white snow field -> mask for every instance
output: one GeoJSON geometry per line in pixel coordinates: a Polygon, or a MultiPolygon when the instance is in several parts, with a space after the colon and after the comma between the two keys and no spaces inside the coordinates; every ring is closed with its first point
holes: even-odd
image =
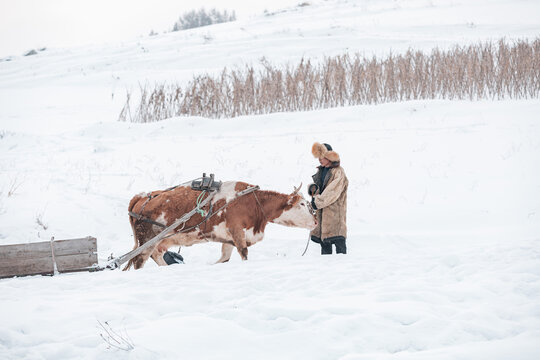
{"type": "Polygon", "coordinates": [[[150,260],[142,271],[111,271],[0,279],[0,359],[427,359],[540,359],[540,100],[418,101],[222,119],[182,117],[149,124],[118,123],[127,88],[135,92],[140,84],[168,81],[182,83],[195,75],[258,62],[263,56],[275,64],[294,63],[303,57],[317,59],[350,51],[382,56],[412,48],[426,50],[489,40],[535,39],[540,33],[540,2],[500,0],[458,1],[380,1],[310,1],[308,6],[294,6],[271,15],[132,41],[74,48],[51,48],[30,57],[15,56],[0,60],[0,245],[91,236],[97,237],[99,262],[105,264],[110,253],[120,256],[134,247],[126,209],[133,194],[161,189],[199,177],[203,172],[214,173],[219,180],[241,180],[280,192],[291,192],[302,181],[304,191],[318,163],[309,152],[314,141],[330,143],[340,154],[349,179],[347,255],[321,256],[319,245],[312,243],[303,257],[308,231],[269,224],[264,240],[249,249],[249,260],[243,262],[235,252],[229,263],[213,265],[220,255],[220,245],[209,243],[181,249],[187,264],[159,268],[150,260]],[[131,351],[112,348],[99,336],[105,333],[98,323],[106,324],[133,344],[131,351]]]}

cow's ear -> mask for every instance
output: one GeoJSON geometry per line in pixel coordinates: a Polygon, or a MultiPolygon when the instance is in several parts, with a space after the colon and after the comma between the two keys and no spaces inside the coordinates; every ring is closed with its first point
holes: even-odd
{"type": "Polygon", "coordinates": [[[300,200],[302,197],[302,196],[298,194],[292,193],[293,194],[289,195],[288,204],[289,206],[293,206],[297,204],[300,200]]]}

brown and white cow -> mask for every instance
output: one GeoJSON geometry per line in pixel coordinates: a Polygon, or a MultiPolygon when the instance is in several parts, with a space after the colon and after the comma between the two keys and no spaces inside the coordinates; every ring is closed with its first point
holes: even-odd
{"type": "MultiPolygon", "coordinates": [[[[150,255],[159,266],[166,265],[162,255],[172,246],[190,246],[194,244],[211,241],[222,243],[221,257],[216,263],[228,262],[235,246],[243,260],[247,260],[248,247],[262,240],[266,225],[272,223],[288,226],[312,229],[316,226],[316,220],[310,209],[310,204],[296,191],[290,194],[259,190],[234,199],[237,192],[244,190],[252,186],[243,182],[224,182],[212,200],[213,208],[217,213],[197,227],[182,233],[177,232],[161,241],[158,245],[142,253],[131,260],[123,270],[129,269],[133,264],[135,269],[141,268],[150,255]],[[229,204],[219,211],[225,204],[229,204]]],[[[166,191],[155,191],[149,194],[152,199],[148,200],[148,194],[137,195],[130,200],[129,211],[138,214],[142,213],[144,217],[168,226],[194,208],[200,192],[193,190],[187,185],[166,191]]],[[[163,228],[130,216],[130,222],[133,230],[135,241],[134,249],[143,244],[161,232],[163,228]]],[[[197,212],[181,229],[188,229],[200,223],[204,218],[197,212]]]]}

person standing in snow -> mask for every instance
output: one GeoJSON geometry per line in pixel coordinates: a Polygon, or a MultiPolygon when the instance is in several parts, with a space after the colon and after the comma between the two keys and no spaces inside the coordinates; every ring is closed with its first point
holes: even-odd
{"type": "Polygon", "coordinates": [[[346,254],[346,239],[347,233],[346,220],[348,180],[343,169],[340,165],[340,158],[337,152],[333,151],[332,147],[328,144],[322,144],[315,142],[312,147],[312,153],[314,157],[319,159],[320,165],[317,172],[313,177],[314,183],[308,186],[308,192],[312,198],[311,203],[316,212],[317,222],[317,226],[311,233],[311,240],[321,245],[321,254],[332,254],[332,244],[335,244],[336,249],[336,253],[346,254]]]}

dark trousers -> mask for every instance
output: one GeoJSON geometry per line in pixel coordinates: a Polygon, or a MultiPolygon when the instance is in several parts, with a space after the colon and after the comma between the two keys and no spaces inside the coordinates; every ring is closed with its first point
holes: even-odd
{"type": "Polygon", "coordinates": [[[321,245],[321,254],[323,255],[332,254],[332,245],[334,244],[336,248],[336,254],[347,254],[346,245],[346,238],[342,236],[339,236],[327,238],[322,241],[319,237],[311,236],[311,240],[321,245]]]}

